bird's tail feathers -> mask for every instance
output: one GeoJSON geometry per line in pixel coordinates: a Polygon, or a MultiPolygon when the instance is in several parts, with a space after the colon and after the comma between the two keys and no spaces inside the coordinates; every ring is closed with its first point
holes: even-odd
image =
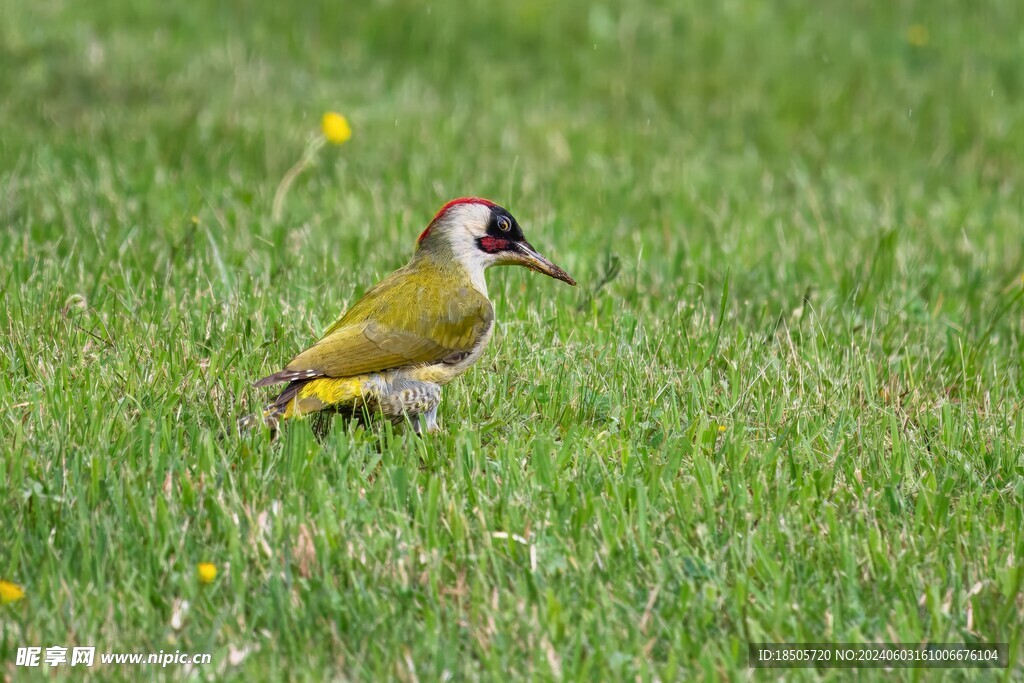
{"type": "Polygon", "coordinates": [[[237,424],[240,434],[262,424],[268,427],[273,438],[276,434],[280,420],[289,416],[289,406],[295,398],[305,381],[293,381],[270,403],[266,405],[262,411],[248,415],[239,419],[237,424]]]}
{"type": "Polygon", "coordinates": [[[304,418],[323,410],[355,409],[365,404],[369,397],[376,397],[379,393],[379,382],[364,376],[345,378],[325,378],[321,377],[297,379],[290,382],[282,392],[260,412],[241,418],[238,422],[239,433],[262,424],[266,425],[275,437],[280,421],[295,418],[304,418]]]}

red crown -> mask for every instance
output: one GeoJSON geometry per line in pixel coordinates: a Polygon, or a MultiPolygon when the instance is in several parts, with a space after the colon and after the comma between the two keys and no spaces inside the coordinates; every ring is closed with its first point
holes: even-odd
{"type": "Polygon", "coordinates": [[[435,222],[455,206],[465,204],[472,204],[470,203],[481,204],[490,207],[497,206],[494,202],[483,198],[475,197],[465,197],[452,200],[443,205],[433,218],[428,226],[421,234],[418,239],[418,243],[423,241],[429,233],[435,222]]]}

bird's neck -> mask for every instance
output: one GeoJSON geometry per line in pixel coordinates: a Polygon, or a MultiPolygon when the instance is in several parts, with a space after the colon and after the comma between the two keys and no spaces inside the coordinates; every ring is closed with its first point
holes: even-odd
{"type": "Polygon", "coordinates": [[[463,253],[446,245],[420,245],[410,263],[410,267],[418,269],[428,269],[461,282],[466,282],[485,297],[488,297],[487,283],[484,275],[487,264],[472,253],[463,253]]]}

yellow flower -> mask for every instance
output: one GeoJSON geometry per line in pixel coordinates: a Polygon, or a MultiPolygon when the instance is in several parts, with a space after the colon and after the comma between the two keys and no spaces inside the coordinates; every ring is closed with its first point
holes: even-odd
{"type": "Polygon", "coordinates": [[[718,425],[718,431],[721,433],[727,431],[727,426],[723,424],[719,424],[721,425],[718,425]]]}
{"type": "Polygon", "coordinates": [[[199,563],[197,569],[198,577],[201,583],[208,584],[213,582],[217,575],[217,569],[215,565],[211,563],[199,563]]]}
{"type": "Polygon", "coordinates": [[[335,112],[327,112],[322,116],[321,129],[324,136],[329,142],[338,145],[343,144],[351,138],[352,132],[348,120],[342,115],[335,112]]]}
{"type": "Polygon", "coordinates": [[[929,43],[929,32],[927,28],[920,24],[914,24],[909,26],[906,32],[906,39],[909,44],[915,47],[923,47],[929,43]]]}
{"type": "Polygon", "coordinates": [[[0,580],[0,604],[5,604],[17,601],[24,597],[24,591],[22,587],[14,583],[3,580],[0,580]]]}

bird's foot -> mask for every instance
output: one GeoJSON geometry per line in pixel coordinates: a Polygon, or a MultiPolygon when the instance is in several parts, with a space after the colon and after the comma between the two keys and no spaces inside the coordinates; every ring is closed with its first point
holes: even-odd
{"type": "Polygon", "coordinates": [[[410,417],[413,430],[416,435],[421,436],[425,433],[428,434],[434,434],[442,431],[436,420],[436,415],[421,414],[421,415],[410,417]]]}

